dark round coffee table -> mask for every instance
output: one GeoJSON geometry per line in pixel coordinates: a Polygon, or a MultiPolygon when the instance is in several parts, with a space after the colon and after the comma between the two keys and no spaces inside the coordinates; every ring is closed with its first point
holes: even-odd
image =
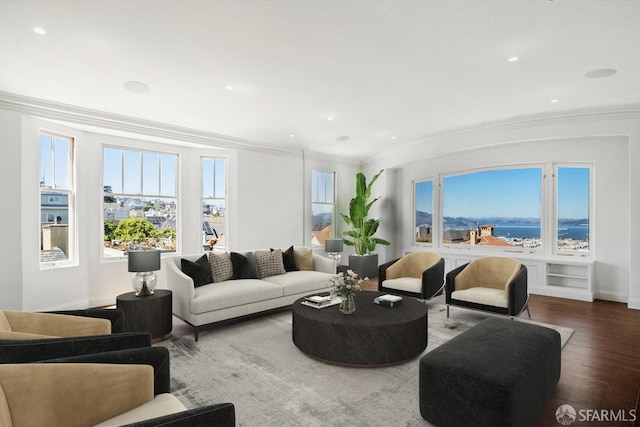
{"type": "Polygon", "coordinates": [[[427,308],[425,304],[410,297],[403,297],[403,303],[394,307],[387,307],[374,304],[373,299],[382,294],[378,292],[363,291],[356,294],[356,311],[349,315],[342,314],[338,309],[338,305],[318,309],[301,304],[303,297],[292,304],[293,320],[292,332],[294,344],[306,355],[331,363],[354,366],[382,366],[400,363],[418,356],[427,347],[427,308]]]}

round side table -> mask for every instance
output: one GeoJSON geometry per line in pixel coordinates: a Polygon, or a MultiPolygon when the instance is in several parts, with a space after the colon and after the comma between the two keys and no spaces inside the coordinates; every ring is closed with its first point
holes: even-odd
{"type": "Polygon", "coordinates": [[[170,290],[156,289],[153,295],[137,297],[133,291],[116,297],[116,307],[124,312],[124,328],[125,332],[147,332],[151,334],[152,339],[163,338],[172,332],[172,293],[170,290]]]}

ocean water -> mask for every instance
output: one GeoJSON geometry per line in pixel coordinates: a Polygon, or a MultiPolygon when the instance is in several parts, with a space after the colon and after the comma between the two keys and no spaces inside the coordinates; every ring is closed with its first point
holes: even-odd
{"type": "MultiPolygon", "coordinates": [[[[494,226],[494,236],[501,237],[519,238],[528,239],[541,239],[540,226],[494,226]]],[[[558,239],[588,240],[588,236],[589,226],[569,226],[558,230],[558,239]]]]}

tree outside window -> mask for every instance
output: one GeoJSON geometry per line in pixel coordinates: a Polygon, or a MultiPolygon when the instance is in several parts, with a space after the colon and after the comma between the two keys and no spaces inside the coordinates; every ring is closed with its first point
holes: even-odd
{"type": "Polygon", "coordinates": [[[335,233],[333,225],[335,214],[335,172],[312,170],[311,179],[312,219],[311,217],[312,237],[312,246],[324,246],[326,239],[333,238],[335,233]]]}
{"type": "Polygon", "coordinates": [[[103,146],[103,238],[104,246],[103,253],[105,257],[117,257],[125,255],[129,250],[146,249],[159,249],[165,251],[177,251],[177,210],[178,155],[116,147],[103,146]]]}

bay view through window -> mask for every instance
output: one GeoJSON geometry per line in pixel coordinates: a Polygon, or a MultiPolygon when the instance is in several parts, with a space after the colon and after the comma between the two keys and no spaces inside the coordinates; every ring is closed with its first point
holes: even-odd
{"type": "Polygon", "coordinates": [[[40,133],[39,137],[40,207],[40,262],[50,266],[67,264],[74,261],[75,247],[75,226],[76,222],[75,209],[75,179],[74,142],[73,138],[49,133],[40,133]]]}
{"type": "Polygon", "coordinates": [[[333,224],[335,216],[335,172],[312,170],[311,176],[312,222],[312,246],[324,246],[326,239],[334,238],[334,233],[333,224]]]}
{"type": "Polygon", "coordinates": [[[203,248],[211,250],[212,248],[226,249],[226,194],[227,190],[226,183],[226,159],[222,158],[202,158],[202,220],[203,248]]]}
{"type": "Polygon", "coordinates": [[[438,176],[442,190],[438,192],[428,191],[434,187],[432,180],[418,181],[414,183],[415,223],[415,241],[417,245],[427,245],[436,240],[432,236],[440,238],[436,245],[443,247],[494,248],[507,250],[570,254],[584,254],[589,252],[591,191],[590,180],[591,165],[558,165],[549,163],[524,167],[508,167],[438,176]],[[439,215],[432,216],[433,206],[439,206],[439,215]],[[551,236],[555,234],[554,242],[549,242],[545,236],[551,236]],[[431,221],[433,217],[438,219],[434,225],[431,221]],[[547,180],[547,175],[555,178],[547,180]]]}
{"type": "Polygon", "coordinates": [[[130,250],[155,248],[166,251],[175,251],[177,247],[177,220],[178,156],[173,154],[116,147],[103,146],[103,215],[104,231],[103,236],[104,246],[103,253],[104,257],[120,257],[130,250]]]}

